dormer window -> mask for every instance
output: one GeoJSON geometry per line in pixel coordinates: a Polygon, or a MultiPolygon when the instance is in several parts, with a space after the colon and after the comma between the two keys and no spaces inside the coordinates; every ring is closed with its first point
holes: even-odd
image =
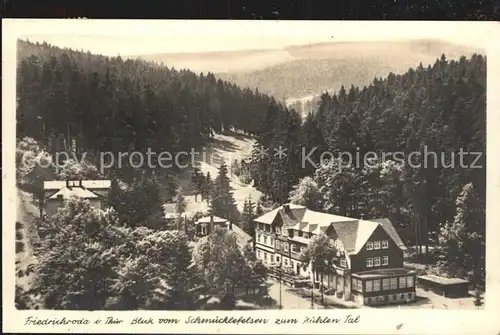
{"type": "Polygon", "coordinates": [[[380,249],[381,247],[380,241],[375,241],[374,244],[374,249],[380,249]]]}
{"type": "Polygon", "coordinates": [[[275,230],[276,230],[276,234],[281,234],[281,228],[280,227],[276,227],[275,230]]]}
{"type": "Polygon", "coordinates": [[[299,230],[298,232],[298,236],[301,237],[302,237],[303,233],[303,232],[299,230]]]}
{"type": "Polygon", "coordinates": [[[388,241],[389,240],[383,240],[382,243],[382,249],[388,249],[389,244],[388,241]]]}
{"type": "Polygon", "coordinates": [[[343,257],[340,261],[340,265],[343,267],[346,267],[347,266],[346,261],[345,257],[344,259],[343,257]]]}
{"type": "Polygon", "coordinates": [[[367,250],[373,250],[373,243],[371,242],[367,242],[366,247],[367,250]]]}

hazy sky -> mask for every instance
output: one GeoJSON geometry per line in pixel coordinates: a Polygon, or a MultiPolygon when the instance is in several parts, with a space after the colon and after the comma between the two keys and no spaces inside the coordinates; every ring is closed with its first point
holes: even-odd
{"type": "Polygon", "coordinates": [[[57,46],[88,50],[92,52],[107,55],[135,55],[157,53],[205,52],[210,51],[281,48],[285,46],[307,44],[322,42],[431,38],[440,38],[453,42],[483,48],[491,38],[493,28],[498,27],[486,22],[407,22],[385,21],[376,22],[356,21],[214,21],[108,20],[23,20],[11,26],[10,33],[16,33],[19,38],[27,38],[32,41],[46,41],[57,46]]]}

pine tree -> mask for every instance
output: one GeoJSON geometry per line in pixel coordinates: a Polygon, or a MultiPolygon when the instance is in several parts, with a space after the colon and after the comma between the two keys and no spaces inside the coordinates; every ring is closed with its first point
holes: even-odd
{"type": "Polygon", "coordinates": [[[202,188],[202,198],[206,200],[207,202],[208,205],[210,201],[210,197],[212,193],[213,186],[213,182],[209,171],[207,174],[203,181],[202,188]]]}
{"type": "Polygon", "coordinates": [[[235,218],[237,209],[236,208],[236,203],[233,194],[233,192],[228,175],[227,167],[225,163],[222,163],[219,168],[218,174],[216,178],[213,183],[213,186],[211,198],[210,209],[211,214],[226,218],[230,220],[235,218]]]}
{"type": "Polygon", "coordinates": [[[245,200],[242,215],[242,228],[245,232],[251,236],[255,236],[255,229],[253,224],[253,220],[255,217],[255,205],[252,200],[250,195],[247,200],[246,198],[245,200]]]}
{"type": "Polygon", "coordinates": [[[442,228],[440,236],[440,245],[442,246],[443,254],[441,258],[441,264],[445,266],[454,275],[462,277],[467,277],[476,285],[484,283],[485,277],[485,219],[484,206],[474,188],[473,183],[468,183],[462,190],[456,201],[457,210],[453,223],[448,223],[442,228]]]}

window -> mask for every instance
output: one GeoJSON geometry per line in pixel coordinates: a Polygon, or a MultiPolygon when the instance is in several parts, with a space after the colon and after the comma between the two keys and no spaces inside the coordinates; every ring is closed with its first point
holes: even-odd
{"type": "Polygon", "coordinates": [[[270,259],[271,263],[274,263],[274,256],[272,255],[270,255],[270,259]]]}
{"type": "Polygon", "coordinates": [[[276,245],[276,249],[280,249],[280,243],[277,239],[275,243],[276,245]]]}
{"type": "Polygon", "coordinates": [[[344,259],[343,257],[340,262],[340,264],[342,267],[346,267],[347,266],[346,261],[345,257],[344,259]]]}
{"type": "Polygon", "coordinates": [[[302,237],[303,234],[302,231],[299,230],[298,232],[298,236],[301,237],[302,237]]]}
{"type": "Polygon", "coordinates": [[[389,243],[388,245],[388,240],[383,240],[382,243],[382,249],[388,249],[389,243]]]}
{"type": "Polygon", "coordinates": [[[371,258],[367,258],[366,261],[366,267],[373,267],[373,259],[371,258]]]}
{"type": "Polygon", "coordinates": [[[276,234],[281,234],[281,228],[279,227],[274,228],[276,229],[276,234]]]}
{"type": "Polygon", "coordinates": [[[367,242],[366,247],[367,250],[373,250],[373,243],[371,242],[367,242]]]}
{"type": "Polygon", "coordinates": [[[279,263],[280,261],[280,257],[278,256],[276,256],[276,262],[279,263]]]}
{"type": "Polygon", "coordinates": [[[266,252],[264,252],[264,259],[266,262],[268,258],[266,257],[268,256],[266,252]]]}
{"type": "Polygon", "coordinates": [[[381,287],[379,286],[381,286],[380,279],[375,279],[377,280],[373,280],[373,291],[378,292],[376,291],[380,291],[381,287]]]}
{"type": "Polygon", "coordinates": [[[285,242],[284,245],[284,250],[287,251],[288,251],[288,243],[285,242]]]}
{"type": "Polygon", "coordinates": [[[413,276],[407,276],[407,287],[410,288],[414,286],[414,282],[413,278],[414,280],[413,276]]]}
{"type": "Polygon", "coordinates": [[[304,236],[306,239],[309,238],[309,233],[306,232],[305,234],[304,232],[304,236]]]}
{"type": "Polygon", "coordinates": [[[380,266],[381,259],[379,258],[381,257],[375,257],[374,260],[374,266],[380,266]]]}
{"type": "Polygon", "coordinates": [[[273,246],[274,246],[274,238],[271,237],[270,240],[270,245],[273,246]]]}
{"type": "Polygon", "coordinates": [[[380,249],[381,248],[380,241],[375,241],[374,244],[374,249],[380,249]]]}
{"type": "Polygon", "coordinates": [[[286,257],[284,260],[285,265],[288,266],[288,260],[286,257]]]}
{"type": "Polygon", "coordinates": [[[383,279],[382,282],[383,290],[389,290],[390,288],[390,279],[386,278],[387,279],[383,279]]]}
{"type": "Polygon", "coordinates": [[[387,256],[383,256],[382,259],[382,265],[384,266],[388,265],[389,261],[389,257],[387,256]]]}
{"type": "Polygon", "coordinates": [[[405,284],[407,284],[406,277],[399,277],[399,287],[402,288],[406,288],[407,285],[405,284]]]}
{"type": "Polygon", "coordinates": [[[260,258],[261,256],[260,250],[258,248],[256,254],[257,254],[257,258],[260,258]]]}
{"type": "Polygon", "coordinates": [[[268,237],[266,236],[264,236],[264,244],[266,244],[267,246],[268,242],[268,237]]]}
{"type": "Polygon", "coordinates": [[[264,228],[264,224],[263,223],[259,223],[258,227],[259,227],[260,230],[263,230],[264,228]]]}
{"type": "Polygon", "coordinates": [[[365,290],[367,292],[372,292],[373,290],[373,283],[370,279],[369,281],[366,281],[365,284],[366,285],[365,290]]]}
{"type": "Polygon", "coordinates": [[[395,278],[391,278],[390,281],[390,286],[391,290],[394,290],[398,288],[398,280],[396,276],[395,278]]]}
{"type": "Polygon", "coordinates": [[[306,249],[306,248],[302,246],[301,245],[300,250],[301,253],[305,251],[306,249]]]}
{"type": "Polygon", "coordinates": [[[201,228],[202,235],[207,235],[207,227],[206,225],[202,225],[201,228]]]}
{"type": "Polygon", "coordinates": [[[291,250],[291,252],[294,252],[295,254],[296,250],[296,245],[295,244],[291,244],[290,246],[291,250]]]}

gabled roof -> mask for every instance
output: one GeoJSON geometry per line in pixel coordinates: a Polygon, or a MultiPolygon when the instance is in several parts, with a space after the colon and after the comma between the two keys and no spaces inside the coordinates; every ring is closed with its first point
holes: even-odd
{"type": "Polygon", "coordinates": [[[369,221],[377,222],[382,226],[387,233],[401,250],[406,250],[406,247],[404,243],[391,222],[388,218],[383,218],[379,219],[374,219],[369,221]]]}
{"type": "Polygon", "coordinates": [[[238,245],[239,245],[242,247],[244,246],[253,240],[253,238],[239,227],[237,225],[233,224],[231,227],[231,230],[235,233],[238,245]]]}
{"type": "Polygon", "coordinates": [[[284,223],[288,219],[292,220],[294,224],[302,219],[302,216],[307,212],[307,208],[304,206],[293,204],[285,204],[268,212],[257,218],[253,221],[262,223],[271,224],[275,219],[277,215],[282,215],[280,216],[284,219],[284,223]],[[286,212],[283,207],[288,205],[290,210],[286,212]]]}
{"type": "Polygon", "coordinates": [[[48,199],[58,199],[59,196],[62,196],[63,199],[68,199],[72,197],[73,196],[80,197],[78,198],[90,199],[99,198],[99,196],[89,190],[85,188],[76,187],[72,187],[70,188],[64,187],[54,194],[49,197],[48,199]]]}
{"type": "Polygon", "coordinates": [[[343,221],[331,223],[339,239],[341,240],[345,250],[350,253],[354,252],[356,248],[356,242],[359,226],[359,220],[352,219],[349,221],[343,221]]]}
{"type": "Polygon", "coordinates": [[[402,250],[406,249],[399,235],[389,219],[362,220],[326,213],[309,210],[305,207],[300,205],[288,204],[291,209],[287,211],[281,206],[263,215],[255,220],[257,222],[271,224],[279,214],[283,220],[285,227],[315,234],[319,234],[326,231],[328,227],[332,226],[347,252],[352,254],[356,254],[362,249],[377,227],[381,226],[386,232],[402,250]]]}
{"type": "Polygon", "coordinates": [[[360,220],[358,223],[358,226],[356,238],[356,243],[354,247],[354,252],[352,253],[358,253],[364,246],[368,240],[375,230],[379,225],[377,222],[360,220]]]}
{"type": "MultiPolygon", "coordinates": [[[[111,180],[82,180],[82,186],[88,189],[107,189],[111,187],[111,180]]],[[[66,181],[54,180],[56,181],[44,181],[44,190],[59,190],[65,187],[66,187],[66,181]]],[[[78,184],[79,181],[72,181],[78,184]]],[[[75,187],[79,187],[77,186],[72,186],[75,187]]]]}

